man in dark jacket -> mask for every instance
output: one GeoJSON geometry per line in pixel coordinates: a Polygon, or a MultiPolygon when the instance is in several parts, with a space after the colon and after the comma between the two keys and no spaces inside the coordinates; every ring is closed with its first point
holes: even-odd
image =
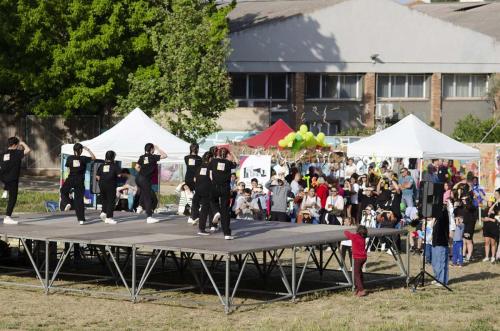
{"type": "MultiPolygon", "coordinates": [[[[448,281],[448,262],[449,254],[448,250],[449,236],[449,222],[450,222],[447,210],[443,210],[440,217],[436,218],[433,229],[432,236],[432,265],[435,276],[437,280],[443,284],[447,285],[448,281]]],[[[442,284],[436,283],[434,284],[439,286],[442,284]]]]}

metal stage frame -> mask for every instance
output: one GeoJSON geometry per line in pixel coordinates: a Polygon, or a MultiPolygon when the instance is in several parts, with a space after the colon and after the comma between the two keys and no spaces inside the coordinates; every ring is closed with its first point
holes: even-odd
{"type": "MultiPolygon", "coordinates": [[[[177,298],[164,298],[158,294],[173,291],[214,291],[227,314],[240,307],[290,299],[294,302],[300,295],[345,288],[354,289],[353,274],[339,255],[339,242],[344,239],[343,230],[354,228],[325,225],[304,225],[256,221],[232,221],[233,232],[238,239],[226,242],[220,234],[213,234],[208,238],[194,235],[196,229],[186,223],[184,217],[157,215],[163,222],[147,226],[140,215],[117,213],[116,218],[124,224],[109,225],[93,220],[90,225],[79,226],[70,214],[64,213],[24,215],[19,225],[0,225],[0,234],[11,240],[18,240],[29,263],[27,268],[7,266],[0,262],[0,275],[18,275],[34,273],[40,285],[0,280],[1,285],[16,285],[42,289],[47,294],[57,291],[82,292],[128,299],[134,302],[145,300],[171,300],[182,302],[177,298]],[[65,286],[67,278],[83,278],[72,283],[80,285],[97,282],[114,282],[124,287],[121,292],[99,291],[65,286]],[[188,271],[192,282],[171,284],[152,279],[172,274],[177,275],[188,271]],[[266,297],[250,303],[236,303],[236,293],[245,293],[266,297]],[[94,270],[98,266],[106,270],[95,274],[82,273],[81,269],[94,270]],[[255,283],[277,286],[272,289],[255,288],[255,283]],[[77,270],[63,270],[71,261],[78,266],[77,270]],[[151,295],[144,292],[146,287],[167,289],[157,290],[151,295]],[[339,265],[338,269],[329,268],[333,260],[339,265]],[[242,283],[251,284],[247,289],[242,283]]],[[[366,273],[365,283],[385,282],[393,280],[404,280],[407,286],[410,279],[409,237],[406,241],[406,257],[405,261],[397,248],[395,237],[408,234],[406,230],[384,229],[369,229],[368,248],[376,238],[388,243],[394,262],[399,268],[400,273],[391,275],[366,273]]],[[[369,261],[378,254],[373,252],[367,256],[369,261]]],[[[88,218],[96,218],[97,213],[87,213],[88,218]]]]}

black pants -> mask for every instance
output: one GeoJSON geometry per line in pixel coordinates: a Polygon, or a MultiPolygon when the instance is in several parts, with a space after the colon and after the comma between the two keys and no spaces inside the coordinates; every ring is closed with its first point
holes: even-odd
{"type": "Polygon", "coordinates": [[[8,201],[7,205],[6,216],[11,216],[13,212],[15,205],[17,201],[18,192],[19,180],[14,180],[16,181],[4,182],[4,187],[5,189],[8,193],[8,201]]]}
{"type": "Polygon", "coordinates": [[[230,222],[230,185],[223,185],[213,184],[212,189],[212,199],[214,210],[214,214],[219,212],[221,216],[222,229],[225,236],[231,235],[230,222]]]}
{"type": "Polygon", "coordinates": [[[107,218],[113,218],[113,213],[115,208],[116,196],[116,185],[112,184],[108,184],[99,182],[100,191],[101,193],[102,212],[105,213],[107,218]]]}
{"type": "MultiPolygon", "coordinates": [[[[209,217],[211,207],[209,206],[211,205],[210,200],[210,196],[208,195],[202,195],[204,196],[198,195],[198,200],[201,206],[201,210],[197,213],[199,216],[199,230],[203,232],[205,231],[206,227],[207,220],[209,217]]],[[[193,200],[193,207],[194,205],[194,198],[193,200]]],[[[195,219],[194,217],[191,218],[195,219]]]]}
{"type": "Polygon", "coordinates": [[[286,222],[288,222],[288,220],[286,212],[271,211],[270,218],[271,221],[286,222]]]}
{"type": "MultiPolygon", "coordinates": [[[[198,191],[200,190],[196,190],[193,196],[191,210],[191,218],[194,220],[198,219],[200,216],[200,209],[201,197],[199,192],[198,191]]],[[[208,199],[208,194],[207,197],[208,199]]]]}
{"type": "Polygon", "coordinates": [[[155,192],[152,189],[152,184],[150,180],[143,176],[139,175],[136,178],[136,182],[141,191],[140,199],[140,203],[144,208],[146,212],[147,217],[152,217],[154,208],[157,206],[158,202],[155,192]]]}
{"type": "Polygon", "coordinates": [[[61,202],[60,209],[64,210],[65,206],[71,202],[69,195],[72,188],[74,192],[74,208],[76,212],[77,219],[80,221],[85,221],[84,208],[84,192],[85,188],[84,183],[84,177],[77,177],[69,176],[66,180],[60,190],[61,196],[61,202]]]}

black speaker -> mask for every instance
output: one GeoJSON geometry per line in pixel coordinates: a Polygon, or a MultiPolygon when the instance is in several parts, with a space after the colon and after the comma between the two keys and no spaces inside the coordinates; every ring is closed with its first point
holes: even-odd
{"type": "Polygon", "coordinates": [[[435,183],[427,181],[424,181],[422,187],[422,216],[427,217],[431,217],[436,218],[441,216],[443,208],[444,183],[435,183]]]}
{"type": "Polygon", "coordinates": [[[100,160],[97,160],[93,162],[91,166],[91,171],[90,190],[92,194],[100,194],[100,188],[97,181],[96,176],[97,171],[100,165],[104,163],[104,162],[100,160]]]}

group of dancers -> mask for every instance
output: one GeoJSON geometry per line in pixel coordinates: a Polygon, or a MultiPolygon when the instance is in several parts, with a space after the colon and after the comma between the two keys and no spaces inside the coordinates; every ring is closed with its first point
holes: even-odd
{"type": "Polygon", "coordinates": [[[230,240],[234,239],[231,233],[230,223],[231,175],[234,169],[238,166],[237,159],[227,148],[221,148],[213,147],[201,157],[198,154],[199,148],[198,144],[191,144],[190,149],[190,154],[185,157],[186,171],[185,182],[194,193],[191,210],[191,215],[188,221],[191,224],[198,224],[198,235],[205,236],[217,230],[217,226],[220,220],[225,240],[230,240]],[[207,226],[210,230],[206,232],[207,226]]]}
{"type": "MultiPolygon", "coordinates": [[[[199,235],[208,235],[216,230],[220,221],[225,240],[232,240],[230,225],[230,203],[231,193],[230,184],[232,171],[237,167],[237,158],[226,148],[212,148],[201,157],[198,154],[199,146],[193,143],[190,147],[190,154],[185,157],[187,169],[186,176],[186,183],[194,193],[189,223],[199,225],[199,235]]],[[[66,160],[65,167],[69,169],[69,173],[60,190],[61,196],[60,211],[68,211],[73,208],[80,226],[86,223],[85,217],[84,196],[85,187],[84,183],[87,165],[96,159],[94,153],[88,148],[77,142],[73,147],[74,155],[69,156],[66,160]],[[89,156],[82,155],[85,150],[89,156]]],[[[8,195],[7,209],[3,224],[19,224],[11,217],[17,200],[21,163],[24,156],[32,150],[16,137],[10,137],[8,141],[8,149],[2,155],[0,162],[0,179],[4,184],[4,188],[8,195]]],[[[158,202],[156,195],[152,188],[152,178],[160,160],[167,158],[167,154],[159,147],[151,143],[146,143],[144,150],[144,154],[140,156],[135,166],[137,173],[136,182],[140,192],[139,204],[145,209],[147,225],[156,223],[160,221],[153,217],[153,211],[158,202]]],[[[115,161],[116,153],[110,150],[106,152],[104,163],[100,164],[96,173],[102,201],[102,211],[100,215],[101,220],[108,224],[117,224],[112,215],[115,208],[117,184],[123,173],[115,161]]]]}

